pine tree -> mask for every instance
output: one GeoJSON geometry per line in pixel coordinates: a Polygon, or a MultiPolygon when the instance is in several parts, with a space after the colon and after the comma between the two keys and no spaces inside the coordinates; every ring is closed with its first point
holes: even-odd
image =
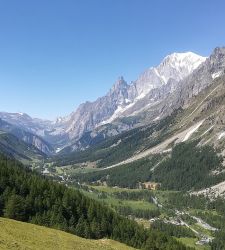
{"type": "Polygon", "coordinates": [[[25,203],[25,199],[20,196],[16,195],[11,195],[6,203],[4,211],[4,216],[12,219],[21,220],[27,220],[26,211],[25,203]]]}

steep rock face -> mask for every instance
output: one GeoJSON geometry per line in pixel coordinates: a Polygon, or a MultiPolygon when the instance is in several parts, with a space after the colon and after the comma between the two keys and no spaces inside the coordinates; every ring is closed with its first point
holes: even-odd
{"type": "Polygon", "coordinates": [[[148,117],[151,119],[156,119],[156,114],[160,117],[164,117],[171,113],[174,110],[182,106],[184,108],[188,106],[191,98],[199,94],[203,90],[207,87],[211,85],[216,77],[221,76],[225,73],[225,48],[216,48],[213,52],[211,56],[195,70],[187,77],[178,83],[176,90],[168,94],[166,98],[162,98],[162,100],[148,110],[148,117]]]}
{"type": "Polygon", "coordinates": [[[212,84],[214,79],[218,77],[223,75],[225,72],[225,47],[221,48],[216,48],[211,55],[205,62],[184,81],[182,83],[179,89],[177,94],[176,99],[180,99],[183,101],[184,105],[188,104],[189,99],[194,96],[198,95],[201,91],[212,84]]]}
{"type": "MultiPolygon", "coordinates": [[[[173,110],[181,106],[185,107],[188,103],[191,97],[198,94],[202,90],[211,84],[214,79],[220,76],[224,73],[224,60],[225,48],[216,48],[211,56],[207,58],[197,55],[191,52],[181,53],[174,53],[168,56],[156,67],[151,67],[139,76],[137,80],[128,84],[121,76],[116,82],[105,96],[99,98],[94,102],[87,102],[80,105],[77,110],[65,117],[59,118],[54,122],[34,119],[25,114],[17,113],[13,114],[7,113],[0,113],[0,118],[25,131],[42,138],[52,144],[57,151],[68,145],[75,144],[74,149],[84,148],[88,147],[88,141],[96,141],[95,138],[104,138],[130,129],[136,126],[143,125],[171,114],[173,110]],[[86,143],[79,143],[84,140],[86,143]]],[[[36,139],[24,138],[41,148],[41,142],[36,139]]],[[[43,146],[42,150],[46,150],[43,146]]]]}
{"type": "MultiPolygon", "coordinates": [[[[216,48],[210,57],[208,58],[196,68],[194,66],[189,72],[193,71],[193,72],[179,81],[168,77],[167,85],[166,83],[159,87],[151,89],[144,97],[137,100],[128,108],[126,107],[120,114],[117,119],[108,124],[104,124],[104,129],[97,128],[93,130],[91,140],[89,141],[94,141],[100,138],[104,138],[103,135],[107,137],[112,130],[116,134],[118,134],[133,127],[144,125],[163,118],[171,114],[175,110],[181,107],[185,108],[189,106],[191,98],[198,95],[203,90],[212,84],[215,78],[222,76],[225,72],[225,48],[216,48]]],[[[88,143],[79,140],[78,143],[74,144],[74,150],[80,149],[84,149],[84,146],[88,148],[88,143]]]]}
{"type": "Polygon", "coordinates": [[[50,144],[45,141],[40,137],[32,133],[22,129],[21,127],[18,127],[0,119],[0,131],[2,131],[11,134],[15,136],[19,139],[25,142],[29,145],[31,145],[35,147],[39,150],[47,155],[53,153],[53,149],[50,145],[50,144]]]}
{"type": "Polygon", "coordinates": [[[79,106],[77,110],[70,115],[70,119],[64,123],[66,133],[70,134],[70,138],[79,138],[84,132],[92,130],[94,128],[104,120],[109,118],[117,109],[121,105],[126,105],[127,100],[128,96],[128,89],[129,85],[124,81],[123,77],[120,77],[110,90],[106,96],[99,98],[94,102],[87,102],[79,106]]]}
{"type": "Polygon", "coordinates": [[[68,141],[68,135],[66,134],[64,124],[66,120],[67,122],[68,117],[62,118],[54,122],[52,121],[44,120],[36,118],[33,118],[28,115],[24,113],[14,113],[0,112],[0,119],[1,119],[16,127],[16,128],[32,134],[35,135],[40,139],[42,138],[46,143],[46,141],[50,144],[54,146],[55,145],[60,146],[66,144],[68,141]]]}
{"type": "Polygon", "coordinates": [[[150,68],[140,75],[136,82],[134,84],[136,87],[139,98],[145,96],[151,89],[159,88],[163,85],[166,85],[169,81],[172,89],[173,84],[171,84],[173,81],[174,85],[178,82],[182,80],[190,74],[202,63],[207,59],[191,52],[187,52],[185,53],[174,53],[166,57],[159,66],[150,68]]]}
{"type": "Polygon", "coordinates": [[[144,73],[140,75],[138,79],[130,84],[126,83],[122,76],[121,76],[108,93],[107,95],[98,99],[94,102],[87,102],[80,105],[76,111],[71,114],[69,119],[66,122],[62,123],[65,128],[65,132],[68,134],[70,139],[79,139],[84,132],[90,131],[101,125],[107,124],[122,116],[127,116],[139,111],[144,108],[148,107],[154,103],[165,95],[175,90],[178,83],[190,74],[202,63],[207,59],[205,58],[190,52],[185,53],[175,53],[166,57],[158,67],[148,69],[144,73]]]}
{"type": "Polygon", "coordinates": [[[45,131],[51,130],[52,128],[52,122],[50,121],[34,118],[32,118],[28,115],[24,113],[14,113],[0,112],[0,118],[5,121],[9,123],[32,133],[36,134],[40,136],[44,136],[45,135],[45,131]]]}

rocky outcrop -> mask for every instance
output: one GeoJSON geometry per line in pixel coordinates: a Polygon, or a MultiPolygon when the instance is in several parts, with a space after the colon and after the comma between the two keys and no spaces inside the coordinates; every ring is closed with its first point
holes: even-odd
{"type": "Polygon", "coordinates": [[[120,77],[107,94],[107,95],[98,99],[94,102],[87,102],[80,105],[76,111],[71,114],[69,119],[66,122],[62,123],[65,128],[66,133],[68,133],[70,139],[79,139],[83,133],[93,130],[97,127],[111,122],[118,118],[129,116],[154,104],[160,99],[164,98],[169,93],[173,92],[176,88],[178,83],[194,71],[206,58],[190,52],[185,53],[175,53],[166,57],[158,67],[152,67],[139,76],[138,79],[130,84],[127,84],[123,77],[120,77]]]}
{"type": "Polygon", "coordinates": [[[31,145],[33,146],[45,154],[48,155],[52,154],[54,150],[53,151],[53,147],[50,144],[45,141],[40,137],[21,128],[0,119],[0,131],[2,131],[11,134],[15,136],[19,139],[25,142],[29,145],[31,145]]]}
{"type": "Polygon", "coordinates": [[[137,126],[143,125],[162,118],[170,114],[176,109],[180,107],[187,107],[192,97],[199,94],[202,90],[212,84],[214,79],[224,74],[225,64],[225,48],[216,48],[209,58],[202,57],[191,52],[183,53],[174,53],[168,56],[156,67],[151,67],[139,76],[137,80],[128,84],[123,77],[120,77],[105,96],[99,98],[93,102],[87,102],[80,105],[77,109],[69,115],[58,119],[54,122],[34,119],[25,114],[18,114],[0,113],[0,118],[25,131],[38,136],[38,139],[25,138],[26,140],[47,152],[47,148],[39,141],[40,137],[49,142],[58,150],[68,145],[74,144],[74,149],[83,149],[89,146],[88,141],[95,142],[97,137],[103,139],[109,136],[117,134],[137,126]]]}

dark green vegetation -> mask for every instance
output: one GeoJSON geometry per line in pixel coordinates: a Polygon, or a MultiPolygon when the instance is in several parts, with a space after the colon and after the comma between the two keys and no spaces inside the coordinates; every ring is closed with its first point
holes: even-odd
{"type": "MultiPolygon", "coordinates": [[[[167,210],[172,208],[182,210],[190,210],[190,213],[202,219],[209,224],[220,230],[213,233],[214,238],[211,244],[211,249],[216,250],[221,250],[225,249],[225,198],[219,198],[211,200],[203,196],[190,195],[186,193],[182,192],[178,192],[176,193],[169,193],[166,198],[165,203],[165,209],[167,210]]],[[[195,223],[192,217],[184,214],[182,219],[190,224],[190,225],[195,223]]]]}
{"type": "MultiPolygon", "coordinates": [[[[209,243],[200,247],[194,243],[202,239],[203,235],[210,237],[216,237],[210,245],[220,244],[217,242],[222,242],[221,247],[225,245],[223,241],[222,234],[218,232],[215,232],[199,227],[197,220],[191,216],[196,216],[203,219],[203,221],[216,228],[220,229],[224,228],[225,222],[224,218],[225,212],[225,203],[224,199],[211,200],[202,196],[191,195],[186,192],[164,191],[155,191],[131,189],[106,187],[107,186],[91,186],[93,187],[82,186],[82,189],[92,197],[110,207],[121,214],[130,218],[135,218],[142,224],[155,230],[161,231],[168,235],[179,239],[186,244],[196,248],[197,249],[210,249],[209,243]],[[177,221],[182,220],[190,226],[190,228],[197,230],[199,234],[195,233],[187,227],[179,225],[174,225],[168,222],[175,219],[177,221]],[[157,206],[152,206],[152,198],[156,197],[162,206],[157,208],[157,206]],[[150,224],[148,220],[150,218],[155,218],[154,222],[150,224]],[[177,210],[185,212],[179,215],[175,214],[177,210]],[[141,201],[149,204],[141,203],[137,204],[141,201]],[[119,200],[115,203],[115,198],[119,200]]],[[[224,249],[222,248],[213,248],[216,249],[224,249]]]]}
{"type": "Polygon", "coordinates": [[[92,183],[97,181],[106,182],[108,186],[115,186],[133,188],[137,188],[141,182],[152,181],[160,183],[163,190],[169,190],[186,191],[204,188],[211,186],[225,179],[225,174],[212,175],[211,170],[220,170],[221,166],[222,158],[218,156],[213,148],[209,146],[197,147],[197,141],[187,143],[182,143],[178,144],[173,148],[171,156],[166,158],[162,161],[163,155],[156,155],[149,158],[139,160],[129,164],[123,165],[110,169],[72,176],[72,179],[76,180],[76,181],[92,183]],[[152,171],[153,167],[155,171],[152,171]]]}
{"type": "Polygon", "coordinates": [[[115,207],[116,211],[120,214],[126,216],[131,216],[135,218],[141,218],[146,219],[148,220],[152,218],[157,217],[160,215],[160,211],[157,209],[144,209],[132,208],[132,206],[119,206],[115,207]]]}
{"type": "Polygon", "coordinates": [[[56,166],[60,166],[69,165],[90,161],[98,161],[97,166],[99,167],[108,166],[119,162],[128,158],[133,155],[136,151],[140,151],[145,150],[154,146],[163,141],[168,135],[168,127],[175,122],[175,118],[181,111],[181,109],[178,109],[169,116],[159,121],[148,126],[141,127],[137,128],[124,132],[121,134],[110,138],[94,145],[91,148],[84,151],[71,153],[61,151],[62,153],[49,161],[54,161],[56,166]],[[158,134],[157,138],[154,134],[158,134]]]}
{"type": "Polygon", "coordinates": [[[202,196],[191,195],[187,193],[183,192],[175,192],[171,193],[167,193],[167,194],[165,198],[165,203],[168,208],[171,208],[176,209],[174,208],[181,209],[189,208],[198,209],[202,209],[213,208],[213,206],[208,198],[205,198],[202,194],[202,196]]]}
{"type": "Polygon", "coordinates": [[[86,197],[78,191],[66,187],[44,178],[24,168],[21,164],[14,160],[1,156],[0,159],[0,215],[15,219],[55,228],[63,230],[84,237],[98,239],[104,237],[111,238],[120,241],[136,248],[151,249],[186,249],[184,246],[165,234],[152,230],[147,230],[133,221],[120,216],[100,203],[86,197]]]}
{"type": "Polygon", "coordinates": [[[225,248],[225,221],[224,224],[224,228],[221,230],[217,232],[216,231],[215,238],[212,242],[211,245],[212,250],[224,250],[225,248]]]}
{"type": "Polygon", "coordinates": [[[102,182],[104,181],[106,182],[108,186],[116,186],[121,187],[136,188],[139,186],[139,182],[144,182],[150,180],[151,176],[152,175],[151,170],[162,158],[163,157],[159,155],[155,155],[157,156],[154,156],[149,159],[148,158],[139,160],[125,165],[118,166],[118,167],[106,170],[91,172],[92,173],[82,174],[72,175],[71,178],[74,181],[86,182],[90,183],[95,182],[99,180],[102,182]]]}
{"type": "MultiPolygon", "coordinates": [[[[198,141],[192,141],[190,142],[177,144],[173,149],[171,156],[157,155],[128,164],[110,169],[83,174],[79,174],[72,176],[73,180],[97,185],[104,182],[108,187],[135,188],[139,187],[141,182],[152,181],[161,183],[161,190],[153,192],[146,191],[132,192],[113,192],[113,196],[121,200],[122,202],[131,199],[140,199],[151,202],[153,196],[158,197],[160,203],[164,206],[157,210],[146,211],[134,209],[133,206],[119,205],[113,207],[116,211],[125,216],[130,216],[147,219],[157,217],[163,218],[163,214],[168,218],[177,217],[175,210],[188,212],[178,217],[195,229],[199,230],[199,234],[194,237],[193,232],[183,227],[163,223],[155,222],[155,227],[171,236],[179,238],[196,238],[201,239],[200,235],[206,235],[214,238],[211,244],[211,249],[224,249],[225,244],[224,240],[225,216],[225,203],[224,199],[218,199],[212,200],[203,196],[190,195],[187,191],[197,190],[211,186],[225,179],[224,173],[213,175],[212,170],[221,170],[222,158],[218,156],[216,152],[212,147],[208,146],[198,147],[198,141]],[[212,226],[219,229],[219,231],[212,231],[199,227],[198,222],[191,216],[196,216],[212,226]],[[169,193],[167,190],[173,190],[169,193]]],[[[102,194],[102,202],[109,202],[103,197],[107,194],[102,194]]]]}
{"type": "Polygon", "coordinates": [[[128,217],[136,218],[149,219],[160,216],[160,212],[157,206],[153,202],[152,198],[154,197],[152,193],[146,190],[132,191],[123,191],[119,192],[112,189],[111,192],[96,189],[99,187],[94,188],[81,185],[81,191],[93,198],[97,200],[102,202],[110,207],[121,215],[128,217]]]}
{"type": "Polygon", "coordinates": [[[224,180],[225,176],[224,174],[213,176],[210,171],[221,168],[222,157],[218,157],[214,149],[209,146],[197,147],[197,143],[195,140],[194,142],[182,143],[174,147],[172,151],[171,157],[161,163],[159,167],[155,169],[152,177],[155,181],[160,182],[163,189],[176,190],[185,190],[198,189],[205,188],[224,180]]]}
{"type": "Polygon", "coordinates": [[[181,237],[187,237],[194,238],[195,236],[195,234],[188,228],[184,226],[179,226],[167,223],[164,223],[164,222],[160,220],[156,220],[156,221],[152,223],[151,227],[156,230],[163,232],[164,232],[169,235],[172,236],[180,238],[181,237]]]}

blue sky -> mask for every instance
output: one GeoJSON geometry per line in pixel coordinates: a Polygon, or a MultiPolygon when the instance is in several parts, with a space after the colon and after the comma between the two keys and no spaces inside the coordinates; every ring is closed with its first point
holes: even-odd
{"type": "Polygon", "coordinates": [[[26,0],[0,0],[0,110],[11,112],[25,112],[35,117],[53,119],[57,116],[68,114],[72,111],[81,103],[87,100],[92,101],[106,93],[118,77],[122,74],[128,82],[136,79],[141,72],[148,67],[156,65],[168,54],[174,52],[192,51],[205,56],[209,55],[215,46],[225,46],[225,1],[219,0],[114,0],[41,0],[36,1],[26,0]]]}

